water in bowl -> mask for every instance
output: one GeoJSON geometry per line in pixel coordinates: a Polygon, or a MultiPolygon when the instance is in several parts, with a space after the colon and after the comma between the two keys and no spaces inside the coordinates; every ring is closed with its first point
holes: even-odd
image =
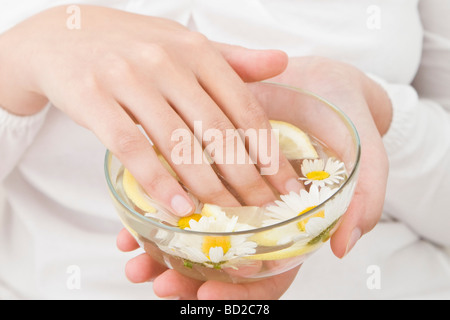
{"type": "MultiPolygon", "coordinates": [[[[337,222],[336,220],[320,234],[311,239],[294,239],[286,242],[276,243],[276,237],[285,235],[283,228],[292,228],[289,225],[279,228],[265,230],[261,232],[248,234],[248,238],[257,242],[255,249],[253,254],[236,257],[231,260],[217,263],[202,263],[188,258],[180,251],[173,249],[170,245],[175,236],[173,232],[166,232],[166,239],[162,234],[161,228],[148,227],[154,231],[146,233],[134,230],[132,225],[127,226],[128,230],[133,234],[144,250],[152,255],[157,261],[190,277],[204,281],[210,279],[231,282],[242,282],[256,280],[286,271],[303,262],[309,254],[329,238],[330,233],[337,222]]],[[[243,203],[243,207],[229,208],[222,209],[229,218],[236,216],[239,222],[249,226],[249,230],[261,227],[266,212],[265,208],[247,207],[243,203]]],[[[149,215],[136,205],[127,196],[123,189],[122,181],[124,168],[122,166],[117,177],[116,185],[119,196],[135,211],[149,219],[155,219],[154,215],[149,215]]],[[[336,153],[330,148],[314,137],[310,136],[311,142],[317,151],[319,158],[326,162],[330,158],[337,159],[336,153]]],[[[290,160],[299,177],[303,177],[301,166],[304,159],[290,160]]],[[[162,218],[156,220],[160,223],[177,228],[176,220],[162,218]]],[[[203,204],[198,200],[198,214],[203,204]]],[[[304,189],[308,191],[312,184],[306,184],[304,189]]],[[[143,196],[153,200],[142,190],[143,196]]],[[[156,206],[157,210],[168,211],[163,208],[156,206]]],[[[228,189],[231,188],[225,183],[228,189]]],[[[194,238],[200,235],[193,235],[194,238]]]]}

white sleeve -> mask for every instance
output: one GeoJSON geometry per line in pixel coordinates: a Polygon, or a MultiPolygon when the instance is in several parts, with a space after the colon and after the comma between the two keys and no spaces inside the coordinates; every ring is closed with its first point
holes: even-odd
{"type": "Polygon", "coordinates": [[[390,169],[385,206],[385,212],[391,216],[402,221],[424,238],[445,246],[450,246],[450,79],[450,24],[448,24],[448,13],[450,13],[450,1],[432,0],[422,0],[419,7],[424,28],[424,44],[422,60],[416,79],[411,86],[388,83],[380,79],[376,79],[387,91],[393,103],[393,118],[390,129],[383,138],[390,162],[390,169]]]}
{"type": "Polygon", "coordinates": [[[42,125],[50,105],[47,105],[45,108],[36,114],[29,116],[19,116],[12,114],[0,107],[0,183],[5,178],[18,163],[22,155],[34,139],[42,125]]]}

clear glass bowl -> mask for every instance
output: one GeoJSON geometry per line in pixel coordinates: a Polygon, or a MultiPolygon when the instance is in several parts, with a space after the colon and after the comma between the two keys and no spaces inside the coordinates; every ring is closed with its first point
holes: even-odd
{"type": "MultiPolygon", "coordinates": [[[[123,166],[115,156],[107,150],[105,160],[105,173],[110,193],[122,223],[135,238],[144,250],[160,263],[189,277],[201,280],[215,280],[239,283],[258,280],[282,273],[303,263],[305,259],[319,248],[328,240],[338,226],[341,216],[345,213],[352,198],[359,170],[360,152],[360,143],[356,129],[347,116],[335,106],[315,94],[296,88],[274,83],[260,82],[247,84],[271,119],[289,122],[314,138],[315,145],[326,146],[327,150],[332,152],[332,157],[343,163],[345,173],[337,184],[317,186],[313,183],[306,184],[306,190],[295,195],[281,196],[281,201],[271,207],[260,207],[219,208],[211,206],[212,215],[193,222],[197,228],[184,228],[166,222],[175,216],[150,198],[149,203],[169,219],[159,219],[146,215],[135,207],[124,194],[122,183],[123,166]],[[210,232],[199,231],[202,219],[206,223],[215,223],[229,226],[232,231],[210,232]],[[312,198],[316,202],[311,205],[312,198]],[[303,206],[306,210],[298,209],[303,206]]],[[[300,166],[301,162],[292,164],[300,166]]]]}

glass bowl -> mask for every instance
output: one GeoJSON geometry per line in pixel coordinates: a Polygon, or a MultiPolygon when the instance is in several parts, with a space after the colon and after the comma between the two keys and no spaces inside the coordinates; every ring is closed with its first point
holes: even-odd
{"type": "Polygon", "coordinates": [[[135,205],[126,195],[123,188],[124,168],[118,159],[107,150],[105,158],[105,174],[110,193],[122,223],[145,251],[160,263],[189,277],[203,281],[212,280],[240,283],[258,280],[285,272],[299,265],[329,239],[338,226],[341,216],[345,213],[352,198],[359,170],[360,144],[357,131],[347,116],[335,106],[313,93],[297,88],[275,83],[259,82],[247,85],[271,119],[292,124],[308,135],[317,151],[317,157],[312,159],[290,159],[306,189],[281,196],[274,204],[263,207],[249,207],[222,208],[212,204],[198,204],[197,214],[185,219],[179,219],[149,197],[145,200],[154,208],[154,212],[145,212],[135,205]],[[214,228],[205,229],[205,224],[214,228]]]}

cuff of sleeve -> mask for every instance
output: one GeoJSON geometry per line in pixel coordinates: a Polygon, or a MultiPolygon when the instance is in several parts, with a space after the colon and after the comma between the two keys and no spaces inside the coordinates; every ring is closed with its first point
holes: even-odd
{"type": "Polygon", "coordinates": [[[410,85],[396,84],[392,84],[377,76],[372,74],[365,74],[370,78],[381,86],[387,93],[392,103],[393,113],[392,120],[389,129],[383,137],[383,141],[387,154],[391,155],[398,151],[407,141],[415,122],[416,110],[418,103],[418,96],[415,90],[410,85]]]}
{"type": "Polygon", "coordinates": [[[19,132],[26,131],[32,128],[40,126],[43,122],[50,107],[51,103],[48,103],[44,108],[37,113],[32,115],[26,116],[21,116],[13,114],[6,110],[0,106],[0,126],[5,129],[11,132],[19,132]]]}

